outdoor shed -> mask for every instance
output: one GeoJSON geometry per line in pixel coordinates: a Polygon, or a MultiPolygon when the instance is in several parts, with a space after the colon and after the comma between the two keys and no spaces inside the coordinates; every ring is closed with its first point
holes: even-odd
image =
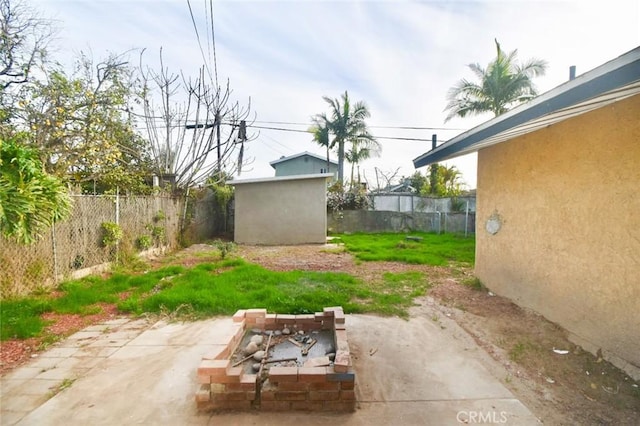
{"type": "Polygon", "coordinates": [[[569,331],[573,341],[591,352],[601,349],[604,356],[636,379],[640,377],[640,47],[631,51],[453,139],[415,159],[414,166],[420,167],[471,152],[478,151],[476,261],[475,274],[491,290],[538,312],[569,331]]]}
{"type": "Polygon", "coordinates": [[[326,212],[327,194],[327,180],[334,175],[326,174],[316,174],[240,180],[227,182],[235,187],[235,200],[234,241],[241,244],[276,245],[287,245],[313,243],[325,243],[327,225],[326,212]]]}

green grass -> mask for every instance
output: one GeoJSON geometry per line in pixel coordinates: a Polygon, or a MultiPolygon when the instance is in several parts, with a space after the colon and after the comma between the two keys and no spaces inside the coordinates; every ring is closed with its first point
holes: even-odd
{"type": "Polygon", "coordinates": [[[377,234],[342,234],[337,237],[345,244],[347,250],[355,255],[357,259],[365,261],[393,261],[414,264],[424,264],[438,266],[444,266],[452,262],[458,262],[471,265],[474,263],[475,249],[475,239],[451,234],[439,234],[415,232],[408,235],[420,237],[421,241],[406,240],[406,234],[387,233],[377,234]]]}
{"type": "Polygon", "coordinates": [[[15,337],[21,339],[25,339],[38,336],[46,325],[45,321],[41,319],[40,315],[51,310],[50,301],[44,298],[39,297],[37,298],[25,298],[10,300],[3,300],[0,309],[0,339],[2,341],[15,337]]]}
{"type": "Polygon", "coordinates": [[[115,303],[121,311],[137,314],[187,311],[192,317],[206,317],[216,315],[229,315],[242,308],[266,308],[269,312],[298,314],[316,312],[327,306],[341,305],[349,313],[373,312],[388,315],[406,316],[414,298],[425,293],[429,285],[422,272],[386,273],[379,282],[367,283],[346,273],[295,271],[278,272],[268,270],[240,259],[229,259],[222,261],[200,264],[190,268],[179,266],[169,266],[139,274],[116,273],[107,278],[93,276],[60,284],[61,296],[57,298],[35,297],[3,301],[0,313],[1,339],[26,338],[41,335],[46,324],[39,316],[45,312],[86,315],[101,311],[98,302],[115,303]]]}

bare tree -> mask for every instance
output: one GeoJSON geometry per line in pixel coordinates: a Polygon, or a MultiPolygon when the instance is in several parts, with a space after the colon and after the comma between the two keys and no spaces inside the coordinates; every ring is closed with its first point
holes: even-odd
{"type": "Polygon", "coordinates": [[[246,130],[250,113],[250,99],[245,107],[231,100],[232,91],[228,79],[224,86],[208,83],[204,66],[199,69],[197,77],[191,78],[171,72],[164,64],[160,49],[160,70],[156,71],[148,66],[140,66],[143,78],[143,96],[144,118],[154,159],[154,167],[159,175],[175,175],[176,186],[187,187],[206,178],[213,178],[216,183],[241,170],[243,164],[248,162],[243,158],[244,143],[248,141],[246,130]]]}
{"type": "Polygon", "coordinates": [[[400,168],[396,168],[395,170],[385,171],[375,167],[375,178],[376,186],[370,185],[366,176],[364,178],[367,185],[371,192],[381,192],[388,188],[392,186],[398,181],[398,177],[400,168]]]}
{"type": "Polygon", "coordinates": [[[0,27],[2,32],[0,38],[0,88],[3,92],[13,84],[19,84],[27,82],[34,67],[45,61],[47,48],[55,33],[52,22],[39,16],[23,2],[19,0],[0,0],[0,27]]]}

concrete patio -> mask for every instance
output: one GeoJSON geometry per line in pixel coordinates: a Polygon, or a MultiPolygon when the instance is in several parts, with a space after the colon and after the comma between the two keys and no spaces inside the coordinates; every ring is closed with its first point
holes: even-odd
{"type": "Polygon", "coordinates": [[[194,395],[197,388],[196,371],[201,357],[216,350],[216,342],[224,339],[231,329],[231,317],[188,323],[149,322],[143,319],[117,319],[89,327],[69,337],[24,365],[1,378],[1,425],[110,425],[114,424],[175,425],[325,425],[329,422],[344,425],[379,425],[392,424],[415,425],[500,424],[527,425],[541,424],[538,419],[503,386],[497,378],[504,371],[456,323],[445,317],[434,322],[428,300],[423,300],[423,305],[413,309],[410,320],[363,315],[347,315],[347,326],[356,375],[357,411],[348,414],[272,413],[235,412],[231,413],[203,413],[196,410],[194,395]],[[56,389],[63,384],[67,387],[56,393],[56,389]]]}

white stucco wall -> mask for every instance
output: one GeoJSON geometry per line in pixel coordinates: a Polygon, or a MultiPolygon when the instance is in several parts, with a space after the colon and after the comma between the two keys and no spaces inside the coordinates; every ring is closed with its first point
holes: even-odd
{"type": "Polygon", "coordinates": [[[332,178],[332,174],[316,174],[259,179],[239,180],[229,182],[235,189],[235,208],[234,241],[240,244],[278,245],[287,245],[326,242],[326,201],[327,178],[332,178]]]}

